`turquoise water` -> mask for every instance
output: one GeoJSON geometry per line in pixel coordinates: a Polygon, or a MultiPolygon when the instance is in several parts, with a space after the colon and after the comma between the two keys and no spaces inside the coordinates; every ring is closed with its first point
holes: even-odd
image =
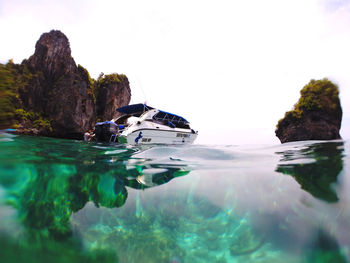
{"type": "Polygon", "coordinates": [[[2,133],[0,139],[0,262],[164,262],[168,263],[201,262],[350,262],[350,198],[349,145],[344,141],[312,142],[301,142],[269,146],[213,146],[197,145],[176,147],[172,146],[134,147],[89,143],[40,137],[18,136],[2,133]]]}

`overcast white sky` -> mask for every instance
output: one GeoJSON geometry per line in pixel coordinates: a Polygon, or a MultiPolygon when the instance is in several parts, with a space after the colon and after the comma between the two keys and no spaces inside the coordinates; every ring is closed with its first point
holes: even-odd
{"type": "Polygon", "coordinates": [[[70,40],[72,55],[76,62],[88,69],[92,77],[97,78],[100,72],[108,73],[122,73],[128,76],[132,91],[132,104],[146,101],[150,105],[183,116],[190,121],[194,129],[199,130],[197,143],[210,144],[274,144],[279,142],[274,133],[276,123],[298,101],[300,89],[311,80],[327,77],[339,85],[343,114],[341,134],[344,139],[350,139],[350,0],[191,0],[95,0],[0,0],[0,25],[1,31],[0,60],[3,64],[12,58],[17,64],[34,53],[35,44],[42,33],[55,29],[61,30],[70,40]]]}

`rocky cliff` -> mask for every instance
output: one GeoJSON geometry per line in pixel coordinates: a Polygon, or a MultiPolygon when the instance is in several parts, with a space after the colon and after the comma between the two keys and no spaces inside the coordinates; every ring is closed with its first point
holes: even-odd
{"type": "Polygon", "coordinates": [[[67,37],[61,31],[53,30],[48,33],[44,33],[36,43],[35,52],[29,59],[23,61],[19,66],[9,62],[7,65],[2,65],[2,72],[9,71],[9,78],[13,80],[12,91],[14,95],[10,102],[13,113],[6,117],[7,126],[11,123],[20,133],[32,133],[49,136],[69,138],[82,138],[83,133],[92,127],[97,120],[110,120],[114,116],[116,108],[127,105],[130,100],[131,94],[128,80],[126,76],[116,74],[104,75],[97,80],[93,80],[86,69],[79,65],[77,66],[71,55],[70,45],[67,37]],[[10,121],[8,116],[13,117],[10,121]]]}
{"type": "Polygon", "coordinates": [[[129,82],[126,76],[121,74],[116,74],[104,75],[102,72],[99,77],[95,83],[96,105],[96,116],[98,120],[110,120],[120,115],[115,110],[122,105],[128,105],[130,101],[130,93],[129,82]]]}
{"type": "Polygon", "coordinates": [[[282,143],[294,141],[309,140],[326,140],[339,139],[341,138],[339,133],[341,125],[342,115],[342,111],[339,96],[339,90],[337,86],[328,79],[323,79],[321,80],[311,80],[300,92],[301,96],[293,110],[286,112],[285,117],[278,122],[275,133],[282,143]]]}

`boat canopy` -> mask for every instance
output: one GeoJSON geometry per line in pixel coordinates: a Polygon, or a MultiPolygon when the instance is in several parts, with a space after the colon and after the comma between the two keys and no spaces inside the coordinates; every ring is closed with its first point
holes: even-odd
{"type": "MultiPolygon", "coordinates": [[[[186,119],[180,116],[167,112],[160,110],[159,111],[159,112],[153,116],[153,119],[160,121],[167,121],[176,124],[181,124],[185,125],[190,123],[186,120],[186,119]]],[[[124,114],[133,115],[140,114],[155,108],[152,107],[145,104],[134,104],[125,106],[117,109],[117,111],[124,114]]]]}
{"type": "Polygon", "coordinates": [[[145,104],[140,104],[135,104],[129,105],[122,107],[121,107],[115,110],[121,113],[130,115],[139,114],[145,112],[149,110],[154,109],[154,108],[149,106],[145,104]]]}
{"type": "Polygon", "coordinates": [[[153,116],[153,119],[160,121],[168,121],[171,125],[171,123],[178,124],[189,124],[189,122],[184,118],[180,116],[170,113],[163,111],[160,110],[158,113],[153,116]]]}

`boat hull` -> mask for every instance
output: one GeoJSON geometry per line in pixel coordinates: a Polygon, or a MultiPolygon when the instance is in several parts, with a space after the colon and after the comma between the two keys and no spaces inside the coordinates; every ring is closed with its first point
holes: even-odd
{"type": "Polygon", "coordinates": [[[122,134],[119,139],[119,141],[124,143],[136,145],[145,144],[181,144],[179,145],[188,144],[192,144],[196,138],[198,134],[191,132],[164,130],[144,129],[140,129],[134,131],[129,134],[122,134]]]}

